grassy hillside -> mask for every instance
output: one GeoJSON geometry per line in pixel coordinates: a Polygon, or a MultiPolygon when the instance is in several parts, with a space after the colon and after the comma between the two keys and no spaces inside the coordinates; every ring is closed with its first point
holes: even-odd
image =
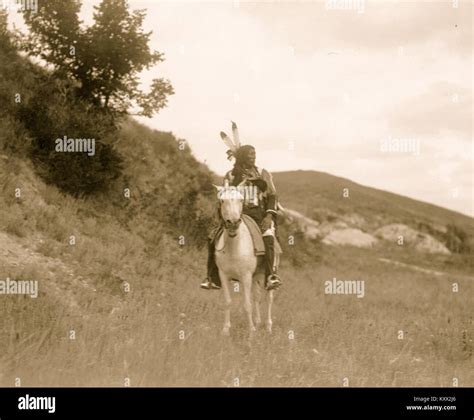
{"type": "Polygon", "coordinates": [[[274,173],[274,178],[279,188],[279,193],[282,201],[289,201],[294,208],[317,220],[323,217],[324,212],[330,210],[337,214],[359,213],[375,224],[380,224],[385,220],[399,221],[405,223],[427,223],[439,228],[453,223],[474,237],[474,220],[466,215],[437,206],[385,191],[361,185],[347,179],[316,171],[291,171],[287,172],[274,173]],[[346,187],[349,191],[349,197],[345,198],[342,193],[346,187]]]}
{"type": "MultiPolygon", "coordinates": [[[[431,235],[444,244],[453,252],[467,255],[471,255],[474,250],[474,219],[466,215],[430,204],[392,193],[360,185],[349,180],[325,173],[313,171],[294,171],[288,172],[275,173],[274,178],[278,188],[281,201],[291,203],[291,207],[319,222],[330,221],[340,218],[344,219],[359,218],[358,225],[366,231],[373,231],[382,226],[395,223],[401,223],[409,226],[421,232],[431,235]]],[[[468,258],[463,259],[468,263],[468,258]]]]}
{"type": "MultiPolygon", "coordinates": [[[[0,279],[35,280],[39,282],[39,298],[0,294],[0,386],[316,386],[342,386],[346,377],[350,386],[451,386],[455,377],[461,386],[474,386],[471,306],[473,293],[472,274],[454,264],[449,271],[420,270],[419,265],[395,265],[405,258],[405,250],[395,247],[367,250],[346,247],[332,248],[304,238],[292,225],[283,226],[280,234],[285,253],[281,271],[285,286],[276,294],[273,336],[260,331],[250,343],[239,291],[234,291],[231,338],[221,338],[222,312],[220,292],[204,292],[197,287],[205,273],[206,249],[202,247],[214,203],[211,171],[193,157],[189,147],[183,148],[173,134],[152,130],[131,120],[123,121],[113,139],[108,139],[123,159],[122,174],[105,189],[90,196],[72,197],[45,177],[30,148],[36,133],[26,127],[13,99],[15,92],[22,92],[25,102],[47,89],[36,82],[44,77],[44,70],[34,66],[0,42],[0,99],[2,112],[0,126],[0,279]],[[325,295],[324,282],[333,278],[365,281],[366,297],[325,295]],[[458,283],[459,292],[452,292],[452,282],[458,283]]],[[[316,184],[275,175],[285,205],[303,211],[316,203],[306,190],[316,184]]],[[[350,184],[352,202],[364,192],[364,200],[357,200],[357,211],[370,221],[383,206],[383,192],[368,199],[370,189],[350,184]]],[[[345,202],[335,209],[338,186],[320,181],[316,207],[334,211],[352,211],[345,202]]],[[[48,103],[62,100],[51,87],[48,103]]],[[[416,216],[424,217],[423,204],[418,204],[416,216]]],[[[385,203],[387,215],[394,208],[385,203]]],[[[407,211],[400,207],[400,217],[407,211]]]]}

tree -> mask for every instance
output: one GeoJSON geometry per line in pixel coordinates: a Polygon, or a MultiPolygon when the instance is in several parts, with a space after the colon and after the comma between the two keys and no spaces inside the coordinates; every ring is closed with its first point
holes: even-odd
{"type": "Polygon", "coordinates": [[[74,0],[40,0],[38,3],[38,13],[28,10],[24,12],[25,21],[30,30],[30,34],[26,38],[23,47],[30,55],[38,57],[50,64],[58,75],[64,77],[69,76],[73,77],[77,72],[77,68],[84,64],[75,56],[75,49],[83,46],[84,39],[78,15],[81,7],[80,3],[74,0]]]}
{"type": "Polygon", "coordinates": [[[152,32],[144,32],[142,28],[145,15],[143,10],[130,11],[127,0],[104,0],[95,8],[93,25],[85,28],[78,16],[81,6],[80,0],[39,0],[38,13],[24,11],[25,20],[31,32],[24,44],[25,51],[46,61],[60,77],[67,77],[76,81],[76,92],[79,98],[87,101],[99,110],[116,115],[129,114],[133,108],[138,110],[135,114],[150,117],[167,105],[167,98],[175,92],[169,81],[162,78],[153,79],[149,93],[139,90],[139,73],[164,60],[163,53],[150,50],[149,43],[152,32]]]}

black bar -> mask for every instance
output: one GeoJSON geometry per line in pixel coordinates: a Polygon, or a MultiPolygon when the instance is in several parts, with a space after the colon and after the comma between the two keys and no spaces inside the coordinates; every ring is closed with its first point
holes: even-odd
{"type": "Polygon", "coordinates": [[[261,413],[267,420],[273,415],[289,412],[294,419],[304,417],[314,419],[339,418],[346,415],[348,419],[375,417],[381,419],[474,419],[474,388],[256,388],[64,388],[19,388],[0,388],[0,420],[10,420],[20,418],[105,418],[128,418],[132,419],[151,418],[179,418],[190,414],[194,420],[198,417],[212,415],[225,419],[230,415],[239,415],[246,419],[261,413]],[[54,412],[51,404],[52,400],[33,400],[32,397],[55,397],[54,412]],[[29,404],[30,409],[19,409],[20,404],[29,404]]]}

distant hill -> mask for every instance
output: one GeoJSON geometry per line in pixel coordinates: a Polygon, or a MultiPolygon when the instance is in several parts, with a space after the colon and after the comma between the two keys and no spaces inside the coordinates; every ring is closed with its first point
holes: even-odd
{"type": "Polygon", "coordinates": [[[362,218],[364,227],[369,230],[373,230],[390,223],[403,223],[417,229],[434,235],[444,242],[448,240],[447,236],[455,234],[467,243],[472,245],[474,234],[474,219],[463,214],[396,194],[358,184],[347,179],[316,171],[301,171],[296,171],[272,173],[278,190],[280,199],[283,205],[298,211],[306,216],[319,222],[330,221],[340,217],[362,218]],[[347,188],[346,197],[343,195],[347,188]]]}
{"type": "Polygon", "coordinates": [[[298,170],[286,172],[274,172],[273,176],[278,188],[281,200],[291,202],[292,207],[310,217],[315,215],[319,209],[330,209],[336,213],[358,212],[377,219],[381,217],[394,217],[408,221],[424,221],[440,225],[455,224],[474,235],[474,219],[470,217],[454,211],[393,193],[361,185],[347,179],[331,175],[323,172],[298,170]],[[349,198],[343,198],[343,192],[346,187],[349,191],[349,198]]]}

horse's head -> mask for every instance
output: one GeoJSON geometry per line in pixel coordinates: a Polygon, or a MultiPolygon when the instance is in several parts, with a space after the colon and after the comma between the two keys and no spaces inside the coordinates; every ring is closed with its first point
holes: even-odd
{"type": "Polygon", "coordinates": [[[227,181],[223,187],[216,186],[218,193],[218,197],[220,204],[220,213],[224,222],[224,227],[228,232],[230,237],[235,237],[240,224],[242,221],[241,217],[242,213],[244,197],[240,189],[242,185],[234,186],[229,186],[227,181]]]}

